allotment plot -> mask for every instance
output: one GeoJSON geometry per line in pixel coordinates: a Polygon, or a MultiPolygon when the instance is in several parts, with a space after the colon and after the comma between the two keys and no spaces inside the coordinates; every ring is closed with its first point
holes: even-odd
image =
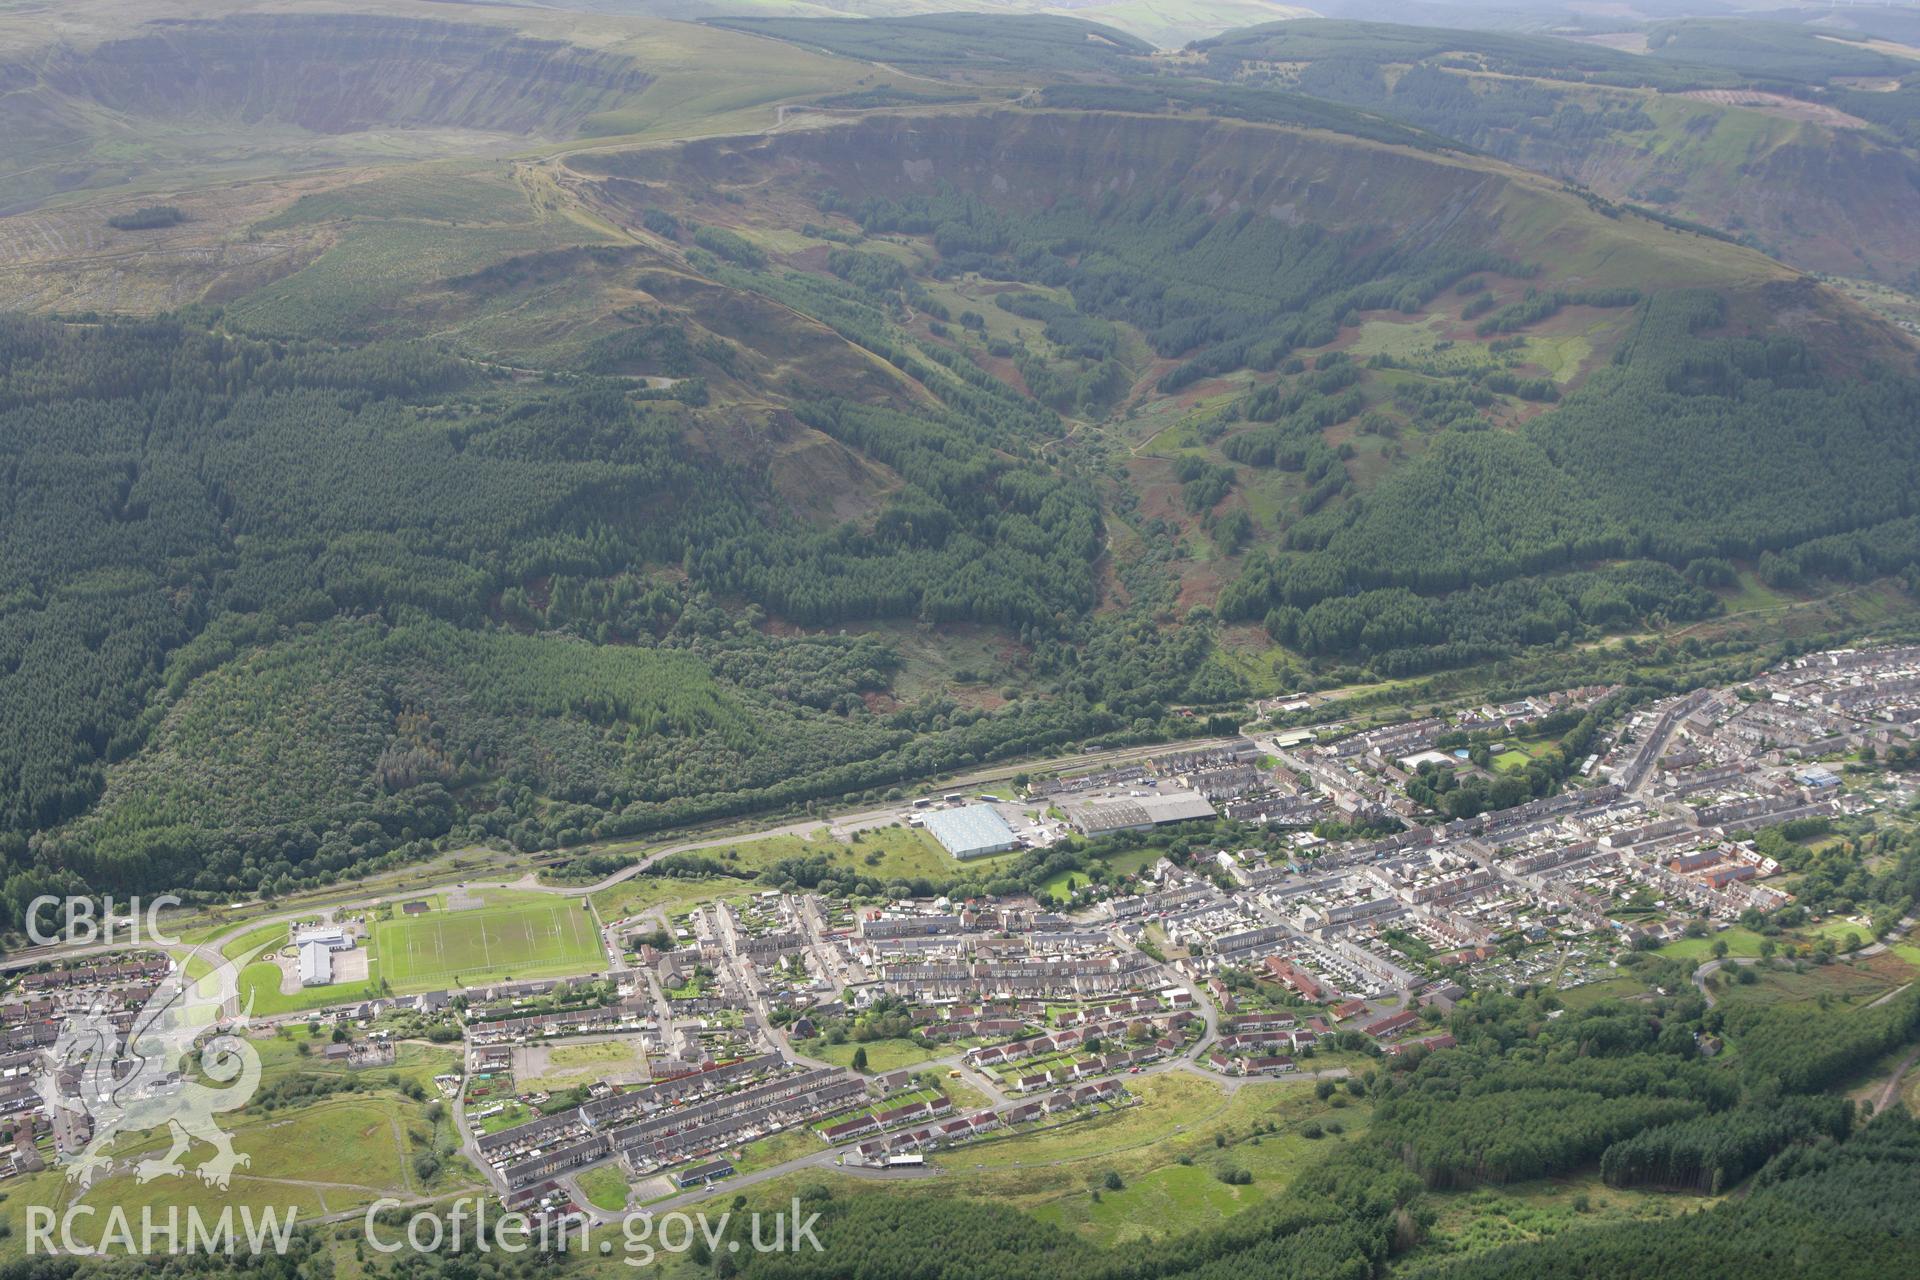
{"type": "Polygon", "coordinates": [[[377,923],[375,935],[387,981],[399,992],[442,989],[493,982],[596,972],[605,968],[595,919],[579,900],[570,899],[451,911],[438,908],[377,923]]]}

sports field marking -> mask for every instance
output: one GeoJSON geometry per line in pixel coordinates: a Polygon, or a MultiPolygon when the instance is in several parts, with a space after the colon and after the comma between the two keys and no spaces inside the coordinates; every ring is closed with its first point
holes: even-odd
{"type": "Polygon", "coordinates": [[[405,933],[404,939],[392,939],[386,952],[399,970],[388,974],[396,989],[424,990],[448,985],[455,979],[468,986],[507,979],[567,976],[602,970],[605,961],[593,921],[563,920],[560,913],[572,914],[581,910],[575,902],[509,904],[454,914],[441,912],[381,922],[381,934],[405,933]]]}

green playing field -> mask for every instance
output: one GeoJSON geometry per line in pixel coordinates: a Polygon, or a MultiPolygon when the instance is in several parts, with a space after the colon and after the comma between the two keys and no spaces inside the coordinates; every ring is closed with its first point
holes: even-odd
{"type": "Polygon", "coordinates": [[[605,966],[594,918],[580,900],[566,899],[452,911],[438,908],[417,916],[402,916],[376,924],[375,936],[385,976],[396,992],[430,990],[508,980],[601,972],[605,966]]]}

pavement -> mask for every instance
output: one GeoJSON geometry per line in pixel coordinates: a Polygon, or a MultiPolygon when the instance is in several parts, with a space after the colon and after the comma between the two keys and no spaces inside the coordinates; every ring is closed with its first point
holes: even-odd
{"type": "MultiPolygon", "coordinates": [[[[184,962],[187,954],[196,954],[216,969],[224,960],[219,947],[263,925],[311,919],[328,911],[355,911],[401,897],[410,898],[449,887],[529,890],[570,898],[591,895],[628,880],[673,855],[783,835],[810,836],[825,829],[838,835],[887,826],[900,820],[901,805],[897,803],[831,817],[813,817],[750,831],[730,830],[725,833],[690,838],[656,848],[624,868],[588,885],[550,885],[537,880],[537,866],[551,857],[528,855],[526,871],[513,878],[482,879],[456,867],[437,879],[371,894],[355,894],[349,885],[339,894],[299,902],[296,906],[246,916],[216,936],[198,944],[163,948],[184,962]]],[[[1175,750],[1202,750],[1226,745],[1237,738],[1224,737],[1164,743],[1006,763],[927,783],[929,789],[958,790],[1011,779],[1017,773],[1116,765],[1175,750]]],[[[0,972],[137,948],[123,941],[111,944],[35,946],[0,958],[0,972]]],[[[583,846],[567,855],[592,853],[592,846],[583,846]]]]}
{"type": "MultiPolygon", "coordinates": [[[[617,885],[673,855],[784,834],[811,835],[826,829],[839,835],[898,822],[902,808],[896,803],[826,819],[816,817],[749,832],[697,837],[662,846],[611,875],[587,885],[543,885],[532,870],[512,879],[469,879],[452,872],[441,881],[355,897],[349,892],[324,905],[310,900],[290,908],[251,915],[203,942],[164,948],[183,966],[196,958],[220,979],[222,1009],[229,1017],[238,1013],[237,965],[227,961],[220,948],[263,926],[312,919],[325,911],[353,911],[377,906],[395,897],[413,898],[434,888],[508,888],[548,893],[567,898],[584,897],[617,885]]],[[[1004,780],[1018,772],[1121,764],[1174,749],[1203,749],[1232,742],[1229,737],[1022,761],[975,771],[940,781],[941,789],[961,789],[1004,780]]],[[[1347,1068],[1252,1078],[1222,1076],[1194,1062],[1219,1037],[1220,1013],[1204,990],[1195,990],[1196,1005],[1205,1020],[1204,1034],[1196,1044],[1119,1079],[1127,1080],[1179,1069],[1209,1080],[1232,1094],[1251,1083],[1290,1079],[1344,1078],[1347,1068]]],[[[750,966],[738,965],[735,976],[774,1045],[790,1060],[815,1067],[831,1065],[797,1053],[783,1030],[773,1025],[765,990],[750,966]]],[[[37,947],[0,958],[0,971],[128,949],[125,943],[66,947],[37,947]]],[[[830,1149],[726,1180],[724,1186],[743,1188],[805,1168],[835,1167],[850,1148],[830,1149]]],[[[955,1070],[997,1108],[1011,1101],[997,1082],[965,1063],[961,1052],[926,1061],[922,1069],[943,1074],[955,1070]]],[[[475,1134],[467,1123],[464,1096],[452,1099],[452,1114],[463,1152],[491,1182],[491,1172],[479,1156],[475,1134]]],[[[658,1212],[714,1194],[713,1188],[694,1188],[647,1207],[658,1212]]],[[[925,1171],[874,1170],[848,1167],[844,1171],[871,1178],[938,1176],[925,1171]]],[[[608,973],[626,970],[616,939],[606,938],[608,973]]],[[[711,912],[716,928],[730,935],[735,931],[728,911],[711,912]]],[[[657,1008],[668,1007],[655,975],[646,974],[657,1008]]],[[[618,1221],[622,1215],[589,1208],[596,1222],[618,1221]]],[[[325,1010],[313,1010],[301,1016],[320,1016],[325,1010]]]]}

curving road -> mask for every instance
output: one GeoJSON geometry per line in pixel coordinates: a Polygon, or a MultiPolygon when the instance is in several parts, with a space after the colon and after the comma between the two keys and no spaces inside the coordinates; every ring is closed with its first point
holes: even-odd
{"type": "MultiPolygon", "coordinates": [[[[1692,982],[1701,992],[1710,1008],[1717,1003],[1717,997],[1707,985],[1708,977],[1729,965],[1748,966],[1764,963],[1761,957],[1729,957],[1722,959],[1712,959],[1698,966],[1692,974],[1692,982]]],[[[1895,923],[1884,935],[1848,954],[1848,958],[1875,956],[1886,951],[1893,940],[1911,933],[1920,917],[1908,914],[1895,923]]],[[[1903,986],[1885,994],[1874,1001],[1874,1005],[1886,1002],[1906,990],[1903,986]]]]}
{"type": "MultiPolygon", "coordinates": [[[[552,885],[539,882],[535,868],[552,855],[528,855],[519,877],[496,879],[476,878],[471,871],[452,867],[442,876],[371,894],[355,894],[350,885],[339,892],[301,901],[297,906],[234,918],[233,926],[202,943],[164,948],[184,963],[187,955],[196,955],[216,969],[225,961],[219,947],[260,926],[309,919],[326,911],[366,909],[392,898],[413,898],[445,887],[510,888],[579,898],[607,889],[640,874],[665,857],[781,835],[807,836],[824,828],[838,835],[886,826],[899,820],[902,805],[898,802],[836,816],[818,815],[760,828],[691,837],[653,849],[631,864],[594,883],[583,885],[552,885]]],[[[1219,736],[998,764],[956,775],[922,780],[924,790],[959,790],[1008,780],[1017,774],[1127,763],[1171,750],[1202,750],[1231,743],[1236,738],[1219,736]]],[[[139,948],[122,943],[32,947],[0,958],[0,971],[139,948]]],[[[632,843],[621,840],[567,850],[565,857],[587,856],[599,848],[632,843]]]]}

